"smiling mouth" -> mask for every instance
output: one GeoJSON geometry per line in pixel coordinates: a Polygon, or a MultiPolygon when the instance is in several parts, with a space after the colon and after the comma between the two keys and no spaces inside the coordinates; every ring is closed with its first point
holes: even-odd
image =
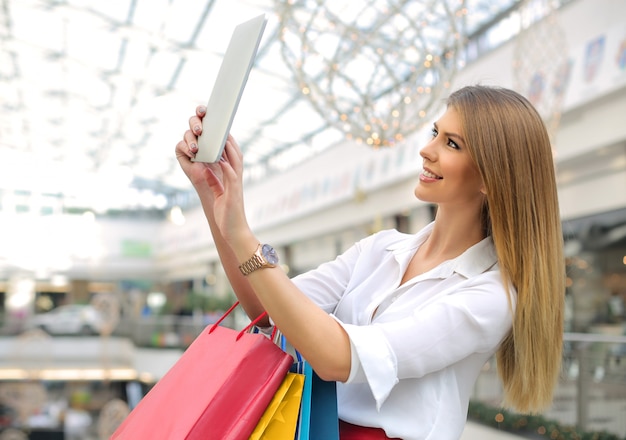
{"type": "Polygon", "coordinates": [[[443,177],[437,175],[425,169],[424,169],[422,173],[424,176],[429,178],[436,179],[443,179],[443,177]]]}

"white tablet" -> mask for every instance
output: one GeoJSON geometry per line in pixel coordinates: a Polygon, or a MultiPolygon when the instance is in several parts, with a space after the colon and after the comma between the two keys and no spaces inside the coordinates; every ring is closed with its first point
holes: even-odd
{"type": "Polygon", "coordinates": [[[198,150],[193,161],[213,163],[220,160],[237,108],[255,58],[267,20],[264,14],[250,20],[240,24],[235,28],[223,59],[207,105],[207,114],[203,119],[203,130],[201,135],[198,139],[198,150]]]}

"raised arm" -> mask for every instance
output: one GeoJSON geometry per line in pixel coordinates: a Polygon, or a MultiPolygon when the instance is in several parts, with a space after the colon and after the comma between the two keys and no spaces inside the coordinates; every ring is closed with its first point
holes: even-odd
{"type": "Polygon", "coordinates": [[[327,380],[345,381],[349,377],[351,362],[351,350],[348,335],[340,324],[315,304],[295,286],[280,267],[258,269],[243,277],[238,266],[249,259],[257,248],[259,241],[250,229],[246,219],[243,201],[243,157],[235,140],[229,135],[222,158],[217,164],[198,163],[191,160],[197,151],[197,137],[201,132],[201,120],[205,112],[204,107],[198,107],[196,115],[190,118],[190,130],[186,131],[183,140],[176,145],[176,157],[198,194],[211,229],[223,266],[237,296],[250,317],[256,317],[264,309],[294,347],[303,355],[321,377],[327,380]]]}
{"type": "Polygon", "coordinates": [[[186,131],[183,139],[176,145],[176,157],[181,167],[191,182],[199,197],[205,215],[208,221],[214,242],[223,267],[236,296],[247,315],[253,320],[265,310],[254,293],[247,279],[243,276],[238,268],[239,264],[231,248],[222,236],[220,231],[216,224],[213,209],[214,197],[209,182],[219,186],[222,178],[222,171],[219,164],[210,164],[199,162],[191,162],[197,151],[197,137],[202,131],[202,119],[206,113],[206,106],[197,106],[195,115],[190,118],[189,123],[190,130],[186,131]],[[215,177],[209,180],[209,176],[215,177]]]}

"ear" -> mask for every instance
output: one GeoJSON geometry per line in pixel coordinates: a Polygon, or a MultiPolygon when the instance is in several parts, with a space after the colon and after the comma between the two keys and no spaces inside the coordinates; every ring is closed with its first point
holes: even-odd
{"type": "Polygon", "coordinates": [[[480,193],[484,195],[487,195],[487,193],[484,183],[483,183],[480,188],[480,193]]]}

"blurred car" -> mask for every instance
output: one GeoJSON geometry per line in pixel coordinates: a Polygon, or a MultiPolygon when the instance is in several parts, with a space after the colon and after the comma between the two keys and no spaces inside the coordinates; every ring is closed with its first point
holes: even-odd
{"type": "Polygon", "coordinates": [[[39,328],[51,334],[60,335],[90,335],[99,334],[102,327],[102,319],[100,313],[97,309],[90,305],[66,305],[57,307],[49,312],[36,315],[30,320],[30,326],[39,328]]]}

